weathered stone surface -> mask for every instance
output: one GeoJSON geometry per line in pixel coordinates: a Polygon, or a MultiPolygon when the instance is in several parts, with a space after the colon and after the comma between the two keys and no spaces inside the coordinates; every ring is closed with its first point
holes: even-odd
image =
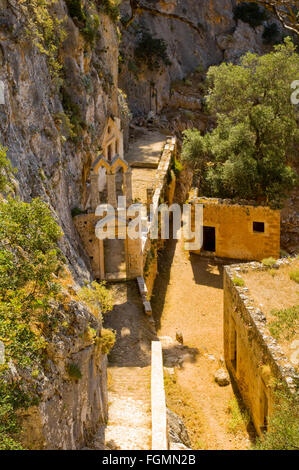
{"type": "Polygon", "coordinates": [[[230,380],[228,372],[223,368],[221,368],[217,370],[214,376],[216,383],[217,383],[221,386],[225,386],[230,384],[230,380]]]}
{"type": "Polygon", "coordinates": [[[97,430],[98,426],[107,420],[107,383],[106,356],[102,356],[100,350],[85,333],[89,324],[97,332],[102,324],[80,304],[71,300],[68,313],[65,317],[69,325],[67,331],[63,328],[59,329],[47,347],[47,360],[45,372],[41,371],[36,379],[25,377],[28,382],[33,382],[40,396],[40,402],[38,406],[32,407],[21,413],[23,430],[22,441],[26,449],[78,449],[85,445],[89,436],[97,430]],[[76,380],[68,375],[66,366],[71,363],[76,364],[81,372],[82,377],[76,380]]]}
{"type": "Polygon", "coordinates": [[[169,409],[167,407],[167,419],[169,430],[169,438],[171,450],[182,450],[191,448],[191,444],[187,429],[186,428],[183,421],[179,416],[169,409]]]}

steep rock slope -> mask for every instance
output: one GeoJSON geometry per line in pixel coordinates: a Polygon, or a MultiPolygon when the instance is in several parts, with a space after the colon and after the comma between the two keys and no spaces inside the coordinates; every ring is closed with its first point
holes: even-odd
{"type": "Polygon", "coordinates": [[[7,154],[16,170],[16,191],[26,202],[38,196],[48,203],[65,233],[61,245],[76,282],[71,277],[63,283],[65,302],[60,306],[59,321],[48,344],[44,367],[35,378],[12,367],[11,374],[14,381],[23,377],[29,387],[34,387],[40,398],[39,404],[21,413],[24,431],[21,437],[24,448],[43,449],[75,449],[86,445],[87,440],[107,418],[106,358],[90,333],[90,327],[99,337],[101,329],[101,318],[95,318],[84,305],[78,302],[77,292],[78,284],[90,278],[89,266],[72,222],[71,209],[83,207],[85,195],[85,179],[92,159],[99,150],[101,137],[108,115],[119,115],[117,79],[118,36],[115,24],[104,11],[96,11],[89,1],[84,2],[85,8],[93,8],[84,24],[71,17],[65,1],[54,2],[50,10],[42,10],[43,2],[0,0],[0,79],[4,84],[5,104],[0,104],[0,143],[7,148],[7,154]],[[69,364],[75,364],[82,377],[73,378],[66,372],[69,364]],[[56,17],[62,21],[53,26],[52,19],[56,17]],[[58,74],[55,68],[59,63],[63,66],[58,74]],[[55,55],[51,48],[58,46],[55,55]]]}
{"type": "MultiPolygon", "coordinates": [[[[143,0],[140,4],[163,13],[161,15],[147,11],[137,12],[134,19],[127,28],[122,28],[122,44],[120,50],[123,60],[121,64],[120,85],[127,93],[131,109],[135,114],[161,111],[172,98],[172,83],[177,80],[181,80],[197,69],[204,70],[211,65],[215,65],[227,59],[237,61],[241,55],[249,50],[258,53],[266,50],[262,40],[263,27],[254,29],[241,21],[234,21],[233,8],[236,2],[232,0],[205,0],[198,2],[190,0],[143,0]],[[147,32],[154,38],[162,40],[167,47],[166,51],[169,61],[160,60],[160,67],[151,69],[142,61],[136,60],[135,50],[141,42],[147,32]]],[[[122,15],[126,20],[131,14],[130,2],[125,0],[121,6],[122,15]]],[[[158,55],[161,51],[161,47],[156,43],[158,55]]]]}

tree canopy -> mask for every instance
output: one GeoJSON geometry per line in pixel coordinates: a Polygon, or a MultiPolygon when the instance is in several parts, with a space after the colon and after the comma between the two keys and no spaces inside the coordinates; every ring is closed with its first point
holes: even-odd
{"type": "Polygon", "coordinates": [[[288,37],[283,45],[275,46],[274,51],[263,56],[248,53],[242,58],[240,66],[227,63],[209,68],[207,79],[210,87],[206,100],[209,111],[215,115],[216,128],[202,137],[198,130],[185,131],[182,156],[193,168],[201,191],[209,196],[250,199],[260,202],[265,202],[278,208],[297,182],[296,174],[291,165],[298,153],[299,133],[297,123],[298,111],[291,101],[291,84],[299,76],[299,58],[291,41],[288,37]]]}

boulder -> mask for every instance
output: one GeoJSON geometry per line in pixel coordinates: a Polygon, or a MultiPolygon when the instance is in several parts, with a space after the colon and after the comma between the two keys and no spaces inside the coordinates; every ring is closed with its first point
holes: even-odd
{"type": "Polygon", "coordinates": [[[221,386],[226,386],[230,384],[230,378],[228,372],[223,368],[221,368],[217,370],[214,376],[216,383],[221,386]]]}

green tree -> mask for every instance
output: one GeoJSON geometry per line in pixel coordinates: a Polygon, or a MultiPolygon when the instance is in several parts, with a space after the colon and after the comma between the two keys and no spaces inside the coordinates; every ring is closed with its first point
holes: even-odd
{"type": "MultiPolygon", "coordinates": [[[[36,398],[34,391],[26,392],[21,381],[14,383],[9,380],[9,370],[12,363],[19,371],[25,368],[27,374],[42,363],[42,354],[55,323],[56,313],[55,307],[57,303],[59,291],[59,285],[55,276],[62,265],[63,257],[57,246],[57,242],[62,235],[62,231],[54,219],[48,206],[38,198],[28,203],[9,197],[5,199],[0,197],[0,340],[5,344],[5,363],[0,365],[0,450],[21,448],[17,438],[19,427],[16,410],[31,405],[36,398]]],[[[5,150],[1,146],[0,159],[0,177],[1,190],[5,189],[9,183],[6,174],[11,168],[5,154],[5,150]]]]}
{"type": "Polygon", "coordinates": [[[299,76],[299,59],[293,44],[288,37],[284,44],[275,46],[274,51],[263,56],[249,53],[242,58],[240,66],[224,63],[209,69],[207,78],[210,85],[210,92],[206,99],[209,111],[215,115],[217,125],[214,130],[202,137],[197,129],[185,132],[183,148],[183,158],[194,168],[202,191],[210,196],[253,199],[259,202],[264,201],[273,206],[280,207],[282,202],[297,182],[296,172],[290,166],[298,154],[299,133],[297,124],[298,114],[296,107],[291,102],[291,84],[299,76]]]}

